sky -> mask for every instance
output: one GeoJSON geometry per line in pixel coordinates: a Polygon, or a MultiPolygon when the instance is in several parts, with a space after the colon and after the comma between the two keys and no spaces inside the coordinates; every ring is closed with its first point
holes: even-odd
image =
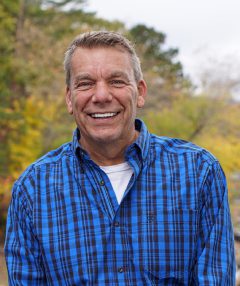
{"type": "Polygon", "coordinates": [[[86,11],[97,12],[97,16],[110,20],[119,20],[125,23],[128,28],[136,24],[144,24],[166,34],[166,41],[167,47],[179,48],[179,53],[178,58],[183,65],[185,74],[189,75],[196,84],[199,79],[200,73],[206,69],[215,65],[216,69],[223,69],[222,74],[226,73],[227,76],[240,77],[240,0],[120,0],[116,1],[112,0],[88,0],[86,11]]]}

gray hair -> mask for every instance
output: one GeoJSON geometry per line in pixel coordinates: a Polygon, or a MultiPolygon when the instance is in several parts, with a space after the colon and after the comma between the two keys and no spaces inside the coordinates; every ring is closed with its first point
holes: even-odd
{"type": "Polygon", "coordinates": [[[105,31],[92,31],[94,32],[89,32],[78,35],[72,42],[68,48],[65,54],[64,63],[64,67],[66,78],[66,83],[68,87],[70,85],[71,71],[71,59],[73,54],[77,48],[88,48],[88,49],[100,47],[107,47],[105,48],[112,47],[121,48],[129,54],[132,62],[132,66],[136,82],[139,82],[143,77],[140,62],[133,45],[129,40],[119,33],[115,32],[105,31]]]}

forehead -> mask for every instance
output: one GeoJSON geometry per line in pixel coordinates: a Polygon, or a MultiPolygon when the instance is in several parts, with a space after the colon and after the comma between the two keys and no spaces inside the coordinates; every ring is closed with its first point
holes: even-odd
{"type": "Polygon", "coordinates": [[[127,51],[120,47],[102,47],[86,48],[78,47],[74,52],[71,58],[71,65],[73,68],[76,64],[78,67],[87,65],[91,66],[91,65],[96,67],[99,65],[107,66],[116,65],[128,67],[132,67],[132,63],[130,54],[127,51]]]}

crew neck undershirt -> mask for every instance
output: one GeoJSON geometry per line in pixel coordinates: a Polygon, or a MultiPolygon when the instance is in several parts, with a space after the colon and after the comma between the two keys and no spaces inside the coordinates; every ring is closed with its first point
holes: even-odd
{"type": "Polygon", "coordinates": [[[119,164],[110,166],[100,166],[100,167],[107,175],[110,181],[116,196],[118,203],[120,204],[132,175],[133,171],[131,167],[127,162],[124,162],[119,164]]]}

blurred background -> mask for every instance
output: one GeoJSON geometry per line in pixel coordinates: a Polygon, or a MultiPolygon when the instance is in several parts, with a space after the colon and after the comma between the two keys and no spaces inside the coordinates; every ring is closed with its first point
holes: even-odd
{"type": "Polygon", "coordinates": [[[7,278],[5,264],[3,257],[3,247],[7,209],[11,194],[11,188],[14,181],[29,164],[50,150],[71,139],[74,126],[73,120],[66,112],[64,96],[65,82],[62,62],[66,48],[75,36],[82,32],[93,30],[112,30],[121,32],[134,42],[142,63],[142,67],[148,87],[148,96],[145,108],[138,114],[147,124],[151,132],[160,135],[183,138],[209,149],[220,161],[227,177],[229,188],[229,198],[235,235],[237,262],[240,268],[240,37],[239,33],[240,21],[240,2],[236,0],[205,0],[199,1],[181,0],[116,1],[106,0],[1,0],[0,7],[0,158],[0,286],[7,285],[7,278]]]}

